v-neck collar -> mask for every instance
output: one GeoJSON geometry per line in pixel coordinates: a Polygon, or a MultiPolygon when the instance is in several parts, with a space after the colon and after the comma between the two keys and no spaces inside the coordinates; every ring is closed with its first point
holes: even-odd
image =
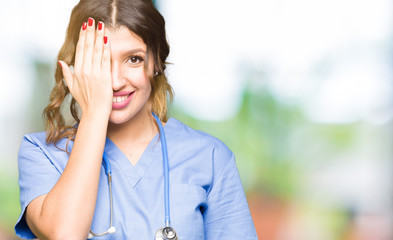
{"type": "MultiPolygon", "coordinates": [[[[107,137],[104,150],[104,154],[106,154],[109,159],[111,165],[116,164],[119,168],[127,178],[131,186],[134,188],[143,177],[151,165],[153,161],[156,157],[161,157],[162,153],[161,148],[161,143],[159,140],[159,132],[153,138],[145,149],[137,163],[133,166],[132,164],[123,152],[107,137]]],[[[167,132],[171,124],[176,122],[174,118],[169,118],[169,119],[163,128],[168,139],[167,132]]]]}

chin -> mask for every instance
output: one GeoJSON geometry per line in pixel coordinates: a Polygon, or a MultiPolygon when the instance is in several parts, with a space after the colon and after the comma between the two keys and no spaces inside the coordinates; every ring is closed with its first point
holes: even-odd
{"type": "Polygon", "coordinates": [[[123,124],[129,121],[132,117],[133,116],[125,116],[122,114],[117,114],[112,112],[109,118],[109,123],[119,125],[123,124]]]}
{"type": "Polygon", "coordinates": [[[125,122],[126,121],[123,121],[119,119],[111,119],[110,117],[109,122],[111,124],[120,125],[121,124],[125,122]]]}
{"type": "Polygon", "coordinates": [[[129,108],[120,109],[112,110],[112,111],[109,117],[109,123],[112,124],[121,125],[129,123],[132,119],[142,119],[149,115],[149,108],[147,104],[145,104],[139,108],[133,108],[129,106],[128,105],[129,108]]]}

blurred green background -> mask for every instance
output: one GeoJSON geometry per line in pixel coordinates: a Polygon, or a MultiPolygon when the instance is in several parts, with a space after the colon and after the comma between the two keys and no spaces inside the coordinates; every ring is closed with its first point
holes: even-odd
{"type": "MultiPolygon", "coordinates": [[[[171,46],[168,71],[168,77],[175,90],[175,100],[170,109],[170,115],[197,129],[207,132],[221,139],[236,155],[237,163],[259,238],[269,240],[393,240],[392,127],[393,112],[392,87],[392,37],[393,9],[391,1],[325,1],[321,0],[271,1],[256,1],[248,0],[237,3],[222,1],[164,1],[155,2],[167,21],[168,38],[171,46]]],[[[43,130],[42,111],[48,102],[48,98],[52,85],[57,52],[63,40],[70,11],[77,1],[18,1],[0,4],[1,20],[14,23],[4,27],[0,45],[0,72],[2,76],[1,101],[0,192],[0,240],[16,239],[13,228],[20,211],[17,178],[17,153],[23,134],[43,130]],[[18,10],[22,15],[12,14],[18,10]]]]}

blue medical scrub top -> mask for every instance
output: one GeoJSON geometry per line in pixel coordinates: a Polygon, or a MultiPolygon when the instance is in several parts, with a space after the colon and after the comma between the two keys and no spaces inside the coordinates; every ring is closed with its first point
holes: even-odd
{"type": "MultiPolygon", "coordinates": [[[[167,143],[170,173],[170,200],[171,226],[176,230],[180,240],[221,239],[257,239],[254,226],[232,152],[219,140],[203,132],[192,129],[174,118],[170,118],[164,127],[167,143]]],[[[113,209],[113,224],[117,231],[102,237],[94,237],[94,239],[154,239],[156,230],[165,226],[164,187],[162,152],[158,134],[156,135],[147,147],[138,162],[134,167],[120,149],[107,137],[104,150],[112,167],[113,209]]],[[[25,135],[19,153],[19,176],[21,212],[15,228],[17,236],[27,239],[36,238],[26,224],[24,213],[27,206],[32,200],[41,195],[46,194],[53,188],[66,166],[69,157],[66,152],[60,150],[52,144],[46,144],[44,132],[25,135]]],[[[91,228],[94,233],[106,232],[110,225],[110,202],[107,178],[102,165],[95,213],[91,228]]],[[[57,146],[65,150],[67,138],[58,142],[57,146]]],[[[73,141],[69,141],[68,150],[72,150],[73,141]]]]}

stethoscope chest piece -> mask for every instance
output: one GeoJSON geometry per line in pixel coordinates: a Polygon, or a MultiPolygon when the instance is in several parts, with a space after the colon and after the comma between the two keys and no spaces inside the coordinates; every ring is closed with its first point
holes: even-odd
{"type": "Polygon", "coordinates": [[[164,227],[166,228],[161,228],[156,231],[155,240],[178,240],[178,237],[175,230],[171,227],[164,227]]]}

